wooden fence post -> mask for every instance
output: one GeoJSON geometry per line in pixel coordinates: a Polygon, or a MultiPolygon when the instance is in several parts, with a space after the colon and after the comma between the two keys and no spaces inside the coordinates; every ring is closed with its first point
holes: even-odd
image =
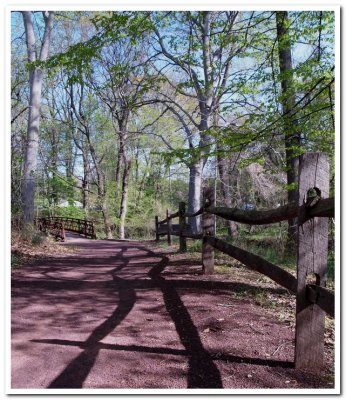
{"type": "MultiPolygon", "coordinates": [[[[307,283],[313,283],[324,288],[326,284],[327,268],[328,234],[328,218],[317,217],[306,220],[306,213],[303,208],[298,217],[298,245],[297,278],[296,319],[295,362],[295,368],[304,368],[315,371],[320,371],[323,365],[324,342],[325,312],[318,306],[308,301],[307,283]],[[306,282],[310,273],[315,278],[315,282],[306,282]]],[[[300,156],[299,179],[299,206],[305,204],[306,208],[312,207],[318,202],[318,198],[327,198],[329,194],[329,166],[326,154],[308,153],[300,156]]]]}
{"type": "Polygon", "coordinates": [[[159,238],[160,240],[158,232],[159,228],[158,220],[158,216],[155,216],[155,226],[156,242],[159,242],[159,238]]]}
{"type": "Polygon", "coordinates": [[[186,226],[185,207],[185,202],[180,202],[179,205],[179,251],[182,252],[186,252],[187,250],[186,239],[183,235],[184,230],[185,232],[186,226]]]}
{"type": "MultiPolygon", "coordinates": [[[[203,274],[214,274],[214,249],[212,245],[207,242],[207,236],[215,236],[215,215],[204,212],[202,215],[203,243],[202,241],[202,258],[203,274]]],[[[211,205],[209,206],[215,206],[215,199],[214,188],[205,188],[203,194],[203,206],[211,205]]]]}
{"type": "Polygon", "coordinates": [[[172,224],[172,220],[173,219],[169,218],[169,211],[167,208],[166,212],[167,224],[167,242],[170,247],[171,245],[171,236],[172,224]]]}

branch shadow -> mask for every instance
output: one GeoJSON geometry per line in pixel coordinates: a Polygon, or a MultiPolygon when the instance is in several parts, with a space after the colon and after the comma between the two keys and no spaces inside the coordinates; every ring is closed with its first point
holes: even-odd
{"type": "MultiPolygon", "coordinates": [[[[124,345],[103,343],[99,343],[98,347],[100,351],[102,349],[116,351],[124,351],[146,353],[165,355],[172,355],[189,357],[190,355],[189,351],[185,349],[186,350],[164,347],[155,347],[136,345],[124,345]]],[[[261,365],[271,367],[294,368],[294,363],[287,361],[265,359],[236,356],[228,354],[216,354],[210,354],[210,360],[256,365],[261,365]]],[[[30,342],[37,343],[67,346],[74,346],[82,349],[87,348],[86,342],[81,341],[77,341],[57,339],[34,339],[30,342]]]]}
{"type": "Polygon", "coordinates": [[[115,329],[126,317],[132,309],[136,301],[136,294],[134,288],[127,284],[126,280],[119,278],[114,273],[122,267],[117,267],[113,272],[113,280],[112,285],[118,292],[119,298],[119,302],[117,307],[108,319],[107,319],[92,332],[85,342],[83,342],[83,352],[70,362],[60,374],[60,375],[53,380],[47,388],[82,388],[84,382],[94,365],[100,350],[102,346],[99,342],[115,329]]]}

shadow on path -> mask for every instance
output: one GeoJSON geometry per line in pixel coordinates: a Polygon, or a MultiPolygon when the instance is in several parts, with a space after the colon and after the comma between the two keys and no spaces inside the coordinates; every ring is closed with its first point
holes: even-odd
{"type": "Polygon", "coordinates": [[[197,330],[187,310],[171,282],[168,282],[160,275],[169,262],[169,258],[165,257],[157,265],[152,268],[148,274],[162,291],[166,308],[174,323],[181,342],[184,346],[189,356],[188,388],[222,388],[222,382],[220,373],[213,361],[209,353],[205,350],[203,346],[197,330]]]}
{"type": "MultiPolygon", "coordinates": [[[[13,282],[13,287],[18,287],[54,289],[69,289],[76,290],[88,287],[110,289],[110,293],[116,293],[119,297],[117,307],[113,312],[102,324],[95,328],[85,341],[79,341],[52,339],[31,340],[31,342],[68,346],[73,346],[81,348],[82,352],[66,366],[62,372],[49,384],[48,388],[82,388],[87,377],[94,365],[101,349],[145,353],[174,355],[188,357],[188,365],[187,388],[223,388],[221,374],[214,361],[219,361],[265,365],[272,367],[292,368],[294,364],[290,362],[242,357],[225,354],[210,354],[204,347],[196,327],[177,290],[181,288],[230,290],[239,291],[239,284],[233,283],[165,279],[161,274],[169,263],[169,257],[157,253],[137,244],[131,251],[144,251],[146,255],[124,254],[127,248],[122,248],[116,257],[112,256],[111,260],[119,265],[111,271],[113,281],[83,281],[75,280],[71,281],[57,278],[50,282],[46,279],[17,281],[13,282]],[[137,299],[136,288],[159,288],[162,293],[166,309],[174,324],[184,350],[165,347],[151,346],[106,344],[100,342],[109,334],[126,318],[133,308],[137,299]],[[139,258],[144,261],[140,264],[149,267],[153,266],[148,273],[150,280],[142,279],[122,279],[115,274],[130,265],[134,258],[139,258]],[[161,258],[159,262],[153,265],[153,260],[145,261],[145,257],[161,258]]],[[[97,264],[108,264],[110,258],[96,259],[97,264]]],[[[95,258],[83,260],[86,265],[95,263],[95,258]]],[[[74,263],[80,262],[76,257],[74,263]]],[[[104,250],[108,248],[103,244],[104,250]]]]}
{"type": "Polygon", "coordinates": [[[83,342],[84,351],[69,364],[57,378],[52,381],[48,388],[82,388],[83,384],[94,364],[102,346],[99,342],[115,329],[125,318],[134,306],[136,299],[136,295],[134,289],[126,284],[126,281],[120,278],[113,276],[114,284],[113,282],[114,288],[118,290],[119,298],[119,303],[117,307],[110,317],[94,330],[85,342],[83,342]]]}

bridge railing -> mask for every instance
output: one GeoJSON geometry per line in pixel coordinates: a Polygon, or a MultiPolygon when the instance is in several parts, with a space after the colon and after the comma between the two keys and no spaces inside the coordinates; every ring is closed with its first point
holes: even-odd
{"type": "Polygon", "coordinates": [[[178,212],[171,214],[167,211],[165,220],[159,221],[157,216],[155,220],[156,232],[156,241],[160,240],[160,236],[167,235],[168,244],[171,244],[171,235],[179,235],[181,252],[186,252],[186,238],[202,239],[202,265],[204,274],[212,274],[214,270],[214,248],[236,259],[249,268],[265,275],[296,295],[296,322],[295,367],[300,368],[307,368],[311,370],[320,370],[323,365],[325,312],[334,318],[334,292],[326,290],[327,270],[328,235],[328,217],[334,217],[334,198],[328,198],[329,190],[329,164],[326,156],[322,154],[308,153],[300,156],[299,185],[299,203],[290,203],[272,210],[243,210],[215,206],[214,189],[210,188],[204,188],[202,208],[193,214],[185,214],[185,203],[180,203],[178,212]],[[242,223],[254,225],[268,224],[296,218],[298,223],[297,252],[297,278],[287,271],[250,252],[235,246],[215,236],[215,220],[216,216],[242,223]],[[186,223],[186,218],[198,215],[202,215],[202,234],[194,235],[190,233],[186,223]],[[179,225],[172,225],[171,220],[179,216],[179,225]],[[312,285],[307,279],[312,276],[315,281],[312,285]]]}
{"type": "Polygon", "coordinates": [[[51,234],[57,240],[65,241],[65,231],[63,222],[59,221],[60,220],[55,220],[48,218],[35,218],[34,223],[38,230],[42,232],[51,234]]]}
{"type": "MultiPolygon", "coordinates": [[[[40,230],[47,231],[51,233],[56,236],[56,230],[59,225],[64,232],[64,236],[62,240],[66,239],[65,238],[65,231],[68,231],[84,235],[93,239],[96,239],[96,233],[94,221],[67,217],[42,217],[36,219],[36,223],[40,230]]],[[[57,237],[62,238],[62,233],[57,237]]]]}

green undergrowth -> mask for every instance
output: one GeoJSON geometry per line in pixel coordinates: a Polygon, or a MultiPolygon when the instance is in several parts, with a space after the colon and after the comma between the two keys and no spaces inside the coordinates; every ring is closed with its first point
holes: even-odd
{"type": "MultiPolygon", "coordinates": [[[[287,236],[287,224],[273,225],[259,227],[240,226],[236,237],[232,239],[228,234],[226,228],[218,228],[215,236],[235,246],[255,254],[269,262],[285,269],[294,274],[296,271],[297,257],[296,248],[292,244],[288,245],[287,236]]],[[[238,267],[242,265],[240,262],[225,254],[215,250],[215,272],[220,274],[229,272],[230,267],[238,267]]],[[[329,286],[333,285],[335,273],[335,266],[334,249],[329,249],[328,255],[327,274],[329,286]]],[[[191,256],[198,258],[202,251],[202,241],[187,239],[187,253],[191,256]]],[[[159,247],[169,248],[166,237],[160,237],[159,247]]],[[[172,235],[172,244],[179,250],[179,238],[172,235]]]]}

